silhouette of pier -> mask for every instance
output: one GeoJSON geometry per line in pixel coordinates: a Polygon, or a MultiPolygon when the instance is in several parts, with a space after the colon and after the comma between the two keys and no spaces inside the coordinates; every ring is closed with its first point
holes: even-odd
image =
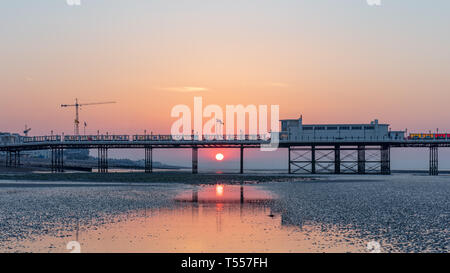
{"type": "MultiPolygon", "coordinates": [[[[390,152],[392,148],[402,149],[409,148],[426,148],[430,149],[429,170],[429,175],[439,175],[439,169],[438,148],[450,147],[450,139],[418,139],[362,138],[321,138],[319,139],[310,139],[292,140],[280,139],[278,145],[278,149],[286,149],[288,153],[288,173],[293,174],[299,173],[320,174],[344,174],[348,173],[363,174],[381,174],[386,175],[391,173],[391,163],[390,152]]],[[[241,136],[219,140],[204,138],[199,140],[194,137],[189,140],[182,139],[177,140],[168,135],[150,136],[128,136],[124,135],[90,136],[74,139],[55,135],[49,136],[30,137],[21,142],[0,145],[0,151],[5,153],[5,167],[17,167],[21,165],[20,158],[24,151],[51,150],[51,172],[62,172],[64,168],[64,150],[73,149],[98,149],[98,171],[102,173],[108,172],[108,151],[112,149],[143,149],[145,153],[145,173],[153,173],[153,150],[158,149],[192,149],[192,173],[198,173],[199,166],[198,161],[198,149],[209,149],[213,148],[228,149],[240,149],[240,173],[244,173],[244,149],[258,149],[265,145],[270,144],[271,139],[263,139],[259,137],[241,136]]]]}

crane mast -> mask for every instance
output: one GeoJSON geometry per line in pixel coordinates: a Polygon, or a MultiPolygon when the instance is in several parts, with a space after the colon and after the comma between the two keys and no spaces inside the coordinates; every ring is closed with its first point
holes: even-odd
{"type": "Polygon", "coordinates": [[[115,103],[114,101],[106,102],[87,103],[79,103],[77,97],[75,100],[75,104],[61,104],[61,107],[75,107],[75,111],[74,128],[74,133],[75,135],[79,135],[79,111],[81,106],[97,105],[106,104],[111,104],[115,103]]]}
{"type": "Polygon", "coordinates": [[[25,125],[25,130],[23,132],[25,136],[28,136],[28,134],[31,129],[30,127],[29,129],[27,125],[25,125]]]}

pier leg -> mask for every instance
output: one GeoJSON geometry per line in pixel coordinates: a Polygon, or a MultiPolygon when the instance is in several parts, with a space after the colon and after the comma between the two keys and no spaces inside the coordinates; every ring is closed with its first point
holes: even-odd
{"type": "Polygon", "coordinates": [[[55,149],[53,148],[51,148],[51,172],[54,173],[55,171],[55,149]]]}
{"type": "Polygon", "coordinates": [[[335,169],[334,167],[335,174],[340,174],[341,172],[340,167],[341,163],[340,162],[340,147],[341,146],[337,145],[335,147],[335,169]]]}
{"type": "Polygon", "coordinates": [[[64,172],[64,150],[65,149],[61,148],[59,150],[59,158],[60,156],[59,160],[60,158],[59,163],[59,172],[64,172]]]}
{"type": "Polygon", "coordinates": [[[98,148],[98,155],[97,159],[99,159],[97,161],[98,171],[100,174],[100,168],[101,164],[100,159],[101,158],[100,155],[100,148],[98,148]]]}
{"type": "Polygon", "coordinates": [[[358,174],[364,174],[366,173],[365,166],[366,157],[365,152],[365,146],[358,146],[358,156],[357,154],[358,160],[358,174]]]}
{"type": "Polygon", "coordinates": [[[98,172],[101,173],[103,172],[103,148],[99,148],[98,151],[99,164],[98,167],[98,172]]]}
{"type": "Polygon", "coordinates": [[[106,167],[105,169],[106,163],[106,150],[105,148],[101,148],[101,166],[100,168],[102,173],[106,173],[106,167]]]}
{"type": "Polygon", "coordinates": [[[430,146],[430,156],[429,171],[429,175],[436,176],[439,174],[438,167],[438,146],[430,146]]]}
{"type": "Polygon", "coordinates": [[[105,165],[106,165],[105,154],[106,153],[105,148],[102,148],[101,151],[101,166],[100,168],[102,173],[105,173],[106,172],[105,165]]]}
{"type": "Polygon", "coordinates": [[[59,163],[59,150],[56,148],[55,148],[52,150],[54,154],[53,157],[53,172],[57,173],[60,170],[58,169],[59,163]]]}
{"type": "Polygon", "coordinates": [[[53,173],[58,172],[63,172],[64,168],[63,149],[61,148],[52,148],[51,151],[51,170],[53,173]]]}
{"type": "Polygon", "coordinates": [[[291,174],[292,173],[291,168],[291,148],[289,145],[288,150],[288,174],[291,174]]]}
{"type": "Polygon", "coordinates": [[[381,148],[381,174],[386,175],[387,175],[391,174],[390,163],[390,146],[388,145],[383,145],[381,148]]]}
{"type": "Polygon", "coordinates": [[[311,172],[312,174],[316,174],[316,148],[317,147],[313,146],[311,148],[311,172]]]}
{"type": "Polygon", "coordinates": [[[198,172],[198,147],[193,147],[192,150],[192,172],[193,174],[197,174],[198,172]]]}
{"type": "Polygon", "coordinates": [[[58,160],[57,165],[57,172],[61,172],[62,170],[61,166],[62,164],[62,149],[59,149],[58,147],[57,152],[57,156],[58,160]]]}
{"type": "Polygon", "coordinates": [[[242,184],[240,187],[240,202],[241,204],[244,203],[244,187],[242,184]]]}
{"type": "Polygon", "coordinates": [[[105,173],[105,163],[106,165],[105,156],[105,149],[103,148],[101,148],[101,164],[100,168],[102,173],[105,173]]]}
{"type": "Polygon", "coordinates": [[[108,171],[108,148],[104,147],[99,147],[98,150],[98,172],[101,173],[107,173],[108,171]]]}
{"type": "Polygon", "coordinates": [[[59,172],[59,163],[60,159],[59,154],[59,150],[60,149],[56,148],[54,150],[55,155],[54,160],[55,158],[54,162],[55,166],[54,164],[54,170],[55,172],[59,172]]]}
{"type": "Polygon", "coordinates": [[[60,149],[58,148],[55,149],[56,155],[55,153],[56,157],[56,161],[55,164],[56,162],[55,166],[56,172],[60,172],[60,164],[61,160],[60,155],[60,149]]]}
{"type": "Polygon", "coordinates": [[[145,173],[152,173],[152,147],[146,147],[145,150],[145,173]]]}
{"type": "Polygon", "coordinates": [[[98,168],[100,174],[101,173],[103,172],[103,148],[99,148],[99,164],[98,168]]]}
{"type": "Polygon", "coordinates": [[[104,173],[107,173],[108,171],[108,149],[106,148],[104,148],[104,173]]]}
{"type": "Polygon", "coordinates": [[[240,174],[243,174],[244,172],[244,148],[242,145],[240,148],[240,174]]]}
{"type": "Polygon", "coordinates": [[[105,148],[105,173],[109,172],[108,171],[109,162],[108,161],[108,148],[105,148]]]}
{"type": "Polygon", "coordinates": [[[8,167],[13,167],[15,168],[19,166],[20,164],[20,152],[18,151],[5,151],[5,166],[8,167]]]}

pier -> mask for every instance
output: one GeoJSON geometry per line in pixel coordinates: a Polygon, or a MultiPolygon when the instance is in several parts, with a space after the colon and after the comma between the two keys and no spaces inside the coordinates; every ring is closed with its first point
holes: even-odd
{"type": "MultiPolygon", "coordinates": [[[[423,139],[359,138],[329,138],[288,140],[281,137],[279,143],[279,149],[287,149],[288,163],[287,169],[289,174],[374,174],[387,175],[391,173],[391,164],[390,153],[391,149],[425,148],[430,150],[429,167],[429,175],[439,175],[439,161],[438,152],[439,148],[450,147],[450,138],[440,139],[423,139]]],[[[122,135],[94,136],[88,136],[74,140],[67,136],[53,136],[33,137],[17,143],[0,145],[0,152],[4,152],[6,167],[16,168],[21,165],[20,161],[21,153],[28,151],[45,150],[51,150],[51,170],[56,173],[64,171],[64,151],[71,149],[98,149],[98,171],[102,173],[108,172],[108,150],[113,149],[143,149],[145,153],[145,173],[153,173],[153,150],[158,149],[192,149],[192,173],[197,173],[200,167],[198,163],[198,155],[199,149],[215,148],[226,149],[240,149],[240,173],[244,173],[244,149],[258,149],[270,143],[270,139],[264,139],[258,136],[239,136],[218,140],[205,137],[201,140],[196,140],[196,136],[192,136],[190,140],[175,140],[169,135],[144,135],[126,136],[122,135]]]]}

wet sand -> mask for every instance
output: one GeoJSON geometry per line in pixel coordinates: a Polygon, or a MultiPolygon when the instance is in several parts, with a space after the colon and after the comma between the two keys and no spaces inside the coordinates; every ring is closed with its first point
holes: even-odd
{"type": "Polygon", "coordinates": [[[67,252],[66,243],[78,239],[84,252],[273,252],[368,252],[367,243],[373,241],[380,242],[381,252],[450,252],[450,176],[431,177],[420,175],[397,174],[390,176],[321,176],[312,180],[275,175],[277,182],[270,182],[270,176],[263,175],[263,181],[254,180],[260,175],[246,175],[245,192],[255,200],[261,191],[268,193],[263,202],[225,202],[221,198],[207,197],[208,202],[180,202],[180,196],[192,196],[192,192],[201,189],[198,197],[201,201],[210,184],[220,184],[224,193],[240,194],[227,181],[234,185],[243,182],[235,176],[198,176],[198,181],[182,183],[152,182],[122,182],[32,181],[20,180],[0,182],[0,252],[67,252]]]}
{"type": "Polygon", "coordinates": [[[315,178],[311,176],[290,175],[282,174],[216,174],[212,173],[198,174],[192,174],[187,172],[167,171],[165,172],[158,172],[147,174],[142,172],[110,173],[16,173],[4,174],[0,173],[0,180],[19,181],[53,181],[62,182],[66,181],[71,182],[111,182],[136,183],[140,182],[145,183],[176,183],[199,184],[214,184],[223,182],[226,183],[239,183],[243,182],[248,183],[272,182],[274,181],[281,182],[311,180],[315,178]]]}

